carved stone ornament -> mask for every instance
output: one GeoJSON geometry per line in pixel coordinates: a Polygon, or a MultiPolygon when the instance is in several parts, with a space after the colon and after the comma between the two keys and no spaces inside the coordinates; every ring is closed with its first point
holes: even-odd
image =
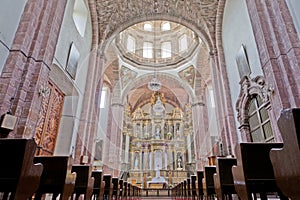
{"type": "Polygon", "coordinates": [[[214,31],[216,16],[217,9],[218,5],[218,0],[149,0],[144,0],[140,1],[132,0],[97,0],[96,6],[97,8],[100,33],[102,39],[105,39],[109,37],[114,33],[116,29],[125,24],[132,21],[137,21],[137,19],[143,19],[147,20],[149,17],[157,15],[158,16],[166,15],[177,18],[177,17],[183,19],[188,22],[194,25],[202,30],[204,29],[207,33],[214,31]]]}
{"type": "Polygon", "coordinates": [[[242,126],[248,125],[248,107],[250,103],[253,96],[254,95],[259,95],[266,107],[270,106],[269,105],[269,99],[272,94],[273,94],[274,90],[270,85],[266,83],[265,78],[262,76],[258,76],[252,79],[249,78],[251,77],[245,76],[241,79],[240,83],[241,87],[239,96],[236,105],[236,109],[238,113],[237,117],[240,124],[242,126]]]}

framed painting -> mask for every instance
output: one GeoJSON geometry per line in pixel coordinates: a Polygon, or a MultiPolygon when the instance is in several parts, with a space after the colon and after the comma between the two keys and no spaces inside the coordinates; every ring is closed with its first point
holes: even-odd
{"type": "Polygon", "coordinates": [[[75,80],[77,70],[80,54],[78,50],[74,44],[73,41],[70,46],[67,62],[66,70],[67,72],[71,77],[71,78],[75,80]]]}

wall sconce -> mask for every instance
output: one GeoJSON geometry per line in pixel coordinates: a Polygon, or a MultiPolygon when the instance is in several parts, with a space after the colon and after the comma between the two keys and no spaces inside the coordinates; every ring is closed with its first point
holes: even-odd
{"type": "Polygon", "coordinates": [[[50,95],[50,90],[47,86],[43,85],[39,88],[38,95],[43,97],[44,97],[44,98],[50,95]]]}

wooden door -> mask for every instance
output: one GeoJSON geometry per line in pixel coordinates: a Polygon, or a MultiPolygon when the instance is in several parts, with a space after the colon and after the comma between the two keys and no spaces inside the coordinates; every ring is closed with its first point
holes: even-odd
{"type": "Polygon", "coordinates": [[[44,96],[42,101],[40,113],[34,138],[38,146],[37,150],[36,155],[53,155],[57,136],[60,123],[61,116],[64,100],[64,95],[53,83],[49,82],[48,85],[49,91],[49,95],[44,96]]]}

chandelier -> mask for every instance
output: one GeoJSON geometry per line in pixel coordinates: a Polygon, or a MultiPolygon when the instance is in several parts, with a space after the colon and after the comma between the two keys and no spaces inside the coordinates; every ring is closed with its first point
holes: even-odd
{"type": "Polygon", "coordinates": [[[155,92],[161,89],[162,84],[161,83],[156,77],[153,77],[151,81],[149,82],[148,83],[148,88],[153,91],[155,92]]]}

